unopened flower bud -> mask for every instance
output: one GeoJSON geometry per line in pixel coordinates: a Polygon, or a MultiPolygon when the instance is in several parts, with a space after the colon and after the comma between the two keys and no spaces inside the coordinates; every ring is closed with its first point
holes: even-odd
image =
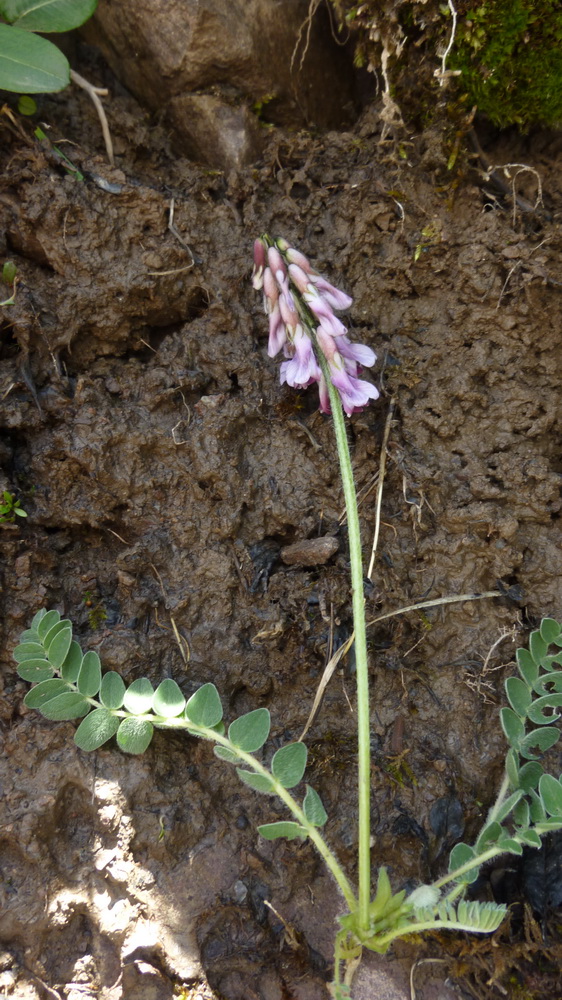
{"type": "Polygon", "coordinates": [[[254,265],[252,279],[254,289],[258,290],[262,288],[263,284],[263,279],[264,269],[266,265],[266,249],[265,245],[261,239],[257,239],[254,243],[254,265]]]}

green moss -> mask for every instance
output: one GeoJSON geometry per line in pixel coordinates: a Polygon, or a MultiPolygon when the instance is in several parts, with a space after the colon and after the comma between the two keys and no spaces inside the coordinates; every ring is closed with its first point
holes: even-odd
{"type": "Polygon", "coordinates": [[[436,120],[444,116],[452,123],[465,117],[474,105],[500,127],[516,124],[524,130],[535,124],[555,126],[562,124],[562,3],[558,0],[453,0],[457,16],[456,35],[445,69],[460,71],[460,76],[449,78],[447,88],[440,87],[434,72],[440,69],[441,55],[450,40],[452,21],[446,0],[366,0],[358,6],[356,0],[332,0],[344,32],[351,31],[355,38],[357,62],[380,67],[383,48],[389,56],[388,73],[393,94],[406,120],[427,126],[427,119],[436,120]]]}
{"type": "Polygon", "coordinates": [[[467,92],[471,101],[496,124],[503,127],[514,123],[525,129],[533,124],[556,125],[562,122],[562,9],[559,0],[486,0],[476,4],[460,18],[454,47],[449,62],[450,68],[462,70],[459,86],[467,92]]]}

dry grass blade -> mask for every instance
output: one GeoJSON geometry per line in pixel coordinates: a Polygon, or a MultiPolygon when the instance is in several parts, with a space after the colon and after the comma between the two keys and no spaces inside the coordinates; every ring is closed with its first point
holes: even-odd
{"type": "Polygon", "coordinates": [[[325,666],[323,674],[317,689],[312,708],[303,731],[299,737],[299,741],[303,740],[314,721],[317,715],[326,689],[335,671],[341,660],[347,653],[353,644],[354,638],[354,632],[336,651],[325,666]]]}

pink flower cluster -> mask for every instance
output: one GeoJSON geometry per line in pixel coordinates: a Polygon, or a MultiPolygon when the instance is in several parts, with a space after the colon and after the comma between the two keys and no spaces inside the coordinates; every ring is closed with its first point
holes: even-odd
{"type": "Polygon", "coordinates": [[[307,257],[281,239],[272,242],[267,236],[254,242],[253,286],[256,290],[263,289],[265,311],[269,318],[268,355],[274,358],[282,349],[286,360],[281,365],[281,382],[296,388],[305,388],[314,382],[319,384],[320,408],[325,414],[330,412],[328,388],[316,357],[310,329],[315,329],[316,341],[328,364],[331,381],[339,392],[345,412],[349,415],[363,408],[372,399],[378,398],[379,392],[372,384],[357,377],[362,367],[371,367],[376,359],[375,353],[366,345],[351,343],[347,335],[347,329],[335,314],[335,310],[346,310],[352,305],[352,299],[314,271],[307,257]]]}

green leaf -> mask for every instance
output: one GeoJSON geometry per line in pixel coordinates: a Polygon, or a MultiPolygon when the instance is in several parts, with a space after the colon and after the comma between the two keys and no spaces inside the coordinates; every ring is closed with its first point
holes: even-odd
{"type": "Polygon", "coordinates": [[[37,632],[41,641],[43,641],[45,637],[53,626],[59,622],[61,617],[60,613],[56,610],[52,610],[45,613],[37,625],[31,627],[36,627],[37,632]]]}
{"type": "Polygon", "coordinates": [[[45,650],[48,650],[53,639],[59,632],[66,628],[72,629],[72,622],[68,619],[62,619],[50,628],[49,630],[42,640],[45,650]]]}
{"type": "MultiPolygon", "coordinates": [[[[533,686],[536,693],[540,696],[544,696],[562,691],[562,671],[554,671],[549,673],[541,675],[535,682],[533,686]]],[[[553,664],[555,659],[562,659],[562,655],[559,657],[547,657],[553,664]]]]}
{"type": "Polygon", "coordinates": [[[89,651],[84,655],[76,683],[79,691],[84,697],[95,697],[99,692],[102,678],[101,673],[101,664],[99,656],[95,651],[89,651]]]}
{"type": "Polygon", "coordinates": [[[80,26],[91,17],[95,10],[98,0],[0,0],[0,14],[11,24],[15,24],[26,31],[51,33],[69,31],[80,26]]]}
{"type": "Polygon", "coordinates": [[[504,801],[501,807],[497,810],[496,817],[498,822],[501,823],[509,814],[525,793],[524,793],[522,789],[518,789],[504,801]]]}
{"type": "Polygon", "coordinates": [[[536,824],[544,822],[546,819],[546,814],[541,800],[537,792],[533,789],[531,789],[528,794],[529,796],[531,821],[536,824]]]}
{"type": "Polygon", "coordinates": [[[307,789],[303,804],[303,810],[307,820],[315,826],[321,827],[324,826],[328,818],[320,797],[314,789],[307,785],[307,789]]]}
{"type": "Polygon", "coordinates": [[[516,839],[508,837],[503,837],[498,841],[497,846],[503,851],[514,854],[519,855],[523,854],[523,848],[521,843],[516,839]]]}
{"type": "Polygon", "coordinates": [[[505,682],[505,688],[508,699],[512,707],[518,716],[524,719],[532,700],[532,693],[528,685],[524,681],[517,677],[511,676],[505,682]]]}
{"type": "Polygon", "coordinates": [[[503,833],[500,823],[496,821],[493,821],[485,826],[477,839],[475,847],[477,853],[481,853],[490,847],[494,846],[503,833]]]}
{"type": "Polygon", "coordinates": [[[228,732],[228,738],[235,746],[247,752],[254,752],[261,748],[267,739],[270,728],[270,712],[264,708],[260,708],[241,716],[230,725],[228,732]]]}
{"type": "Polygon", "coordinates": [[[44,93],[60,91],[70,84],[70,68],[67,59],[59,49],[46,39],[13,26],[0,23],[0,88],[17,93],[44,93]]]}
{"type": "Polygon", "coordinates": [[[560,635],[562,631],[561,625],[554,618],[544,618],[540,625],[540,635],[547,645],[554,642],[560,635]]]}
{"type": "Polygon", "coordinates": [[[69,650],[72,640],[72,628],[65,628],[56,635],[50,644],[47,655],[50,663],[57,669],[61,668],[69,650]]]}
{"type": "Polygon", "coordinates": [[[92,711],[83,719],[75,733],[74,740],[77,746],[84,751],[92,751],[98,748],[108,741],[115,734],[119,728],[121,720],[105,708],[99,708],[92,711]]]}
{"type": "Polygon", "coordinates": [[[44,658],[44,652],[45,652],[42,644],[33,642],[24,642],[15,647],[13,653],[13,657],[16,662],[20,663],[30,659],[44,658]]]}
{"type": "Polygon", "coordinates": [[[553,727],[545,727],[547,728],[537,729],[530,733],[521,741],[519,749],[522,756],[528,759],[535,759],[535,755],[530,752],[530,748],[537,747],[541,752],[545,752],[553,746],[554,746],[560,737],[560,731],[553,727]]]}
{"type": "Polygon", "coordinates": [[[45,702],[39,709],[43,716],[52,721],[60,721],[69,720],[81,717],[87,714],[91,708],[91,704],[80,694],[76,692],[65,692],[45,702]]]}
{"type": "Polygon", "coordinates": [[[142,715],[150,711],[154,692],[152,685],[147,678],[140,678],[132,682],[132,683],[126,691],[123,700],[123,707],[128,711],[135,715],[142,715]]]}
{"type": "Polygon", "coordinates": [[[29,659],[22,662],[19,666],[17,672],[20,677],[24,680],[35,684],[53,677],[55,671],[45,659],[36,658],[38,659],[29,659]]]}
{"type": "Polygon", "coordinates": [[[534,700],[528,711],[528,716],[531,721],[538,725],[543,725],[555,721],[559,717],[559,713],[554,713],[544,714],[543,709],[548,708],[553,708],[562,706],[562,693],[550,693],[534,700]]]}
{"type": "Polygon", "coordinates": [[[526,829],[524,830],[518,830],[517,833],[518,837],[528,846],[535,848],[540,848],[542,845],[542,840],[538,833],[532,829],[526,829]]]}
{"type": "Polygon", "coordinates": [[[541,776],[543,774],[543,770],[540,764],[535,761],[531,761],[522,766],[519,772],[519,785],[525,792],[529,792],[529,790],[537,787],[541,776]]]}
{"type": "Polygon", "coordinates": [[[511,708],[502,708],[500,712],[500,717],[503,730],[508,741],[515,749],[519,749],[519,744],[525,733],[525,725],[516,713],[511,708]]]}
{"type": "Polygon", "coordinates": [[[518,648],[516,651],[516,659],[519,670],[525,682],[532,686],[539,674],[539,668],[528,650],[524,648],[518,648]]]}
{"type": "Polygon", "coordinates": [[[247,785],[254,790],[262,793],[275,794],[275,785],[271,778],[268,776],[245,770],[240,768],[235,768],[240,779],[247,785]]]}
{"type": "Polygon", "coordinates": [[[36,102],[32,97],[25,95],[21,95],[17,104],[17,108],[19,113],[25,116],[31,116],[37,113],[38,108],[36,102]]]}
{"type": "Polygon", "coordinates": [[[514,790],[520,787],[518,755],[513,749],[510,749],[506,756],[506,773],[509,781],[510,787],[514,790]]]}
{"type": "Polygon", "coordinates": [[[539,782],[539,793],[544,807],[547,813],[553,816],[562,818],[562,785],[551,775],[547,774],[543,774],[539,782]]]}
{"type": "Polygon", "coordinates": [[[537,630],[532,632],[529,637],[529,650],[535,663],[540,665],[542,659],[546,656],[548,648],[547,644],[541,636],[540,632],[537,630]]]}
{"type": "Polygon", "coordinates": [[[173,679],[167,678],[160,683],[154,694],[152,701],[152,709],[155,714],[168,718],[173,718],[178,716],[183,712],[186,705],[186,700],[181,690],[177,684],[173,679]]]}
{"type": "Polygon", "coordinates": [[[108,671],[102,678],[100,690],[100,699],[103,705],[107,709],[119,710],[123,704],[126,688],[122,678],[116,671],[108,671]]]}
{"type": "Polygon", "coordinates": [[[30,627],[31,630],[37,630],[39,625],[39,624],[47,613],[47,610],[44,608],[40,608],[35,614],[32,620],[30,627]]]}
{"type": "MultiPolygon", "coordinates": [[[[140,754],[144,752],[150,744],[154,731],[154,727],[148,720],[132,717],[125,719],[121,722],[117,731],[117,742],[120,748],[126,752],[133,754],[140,754]]],[[[127,694],[130,692],[131,688],[129,688],[127,694]]]]}
{"type": "Polygon", "coordinates": [[[187,719],[197,725],[211,728],[217,725],[222,719],[223,711],[219,694],[214,684],[208,683],[200,687],[189,699],[185,707],[184,713],[187,719]]]}
{"type": "Polygon", "coordinates": [[[296,742],[283,747],[274,754],[271,764],[271,770],[274,776],[281,785],[287,789],[293,788],[301,781],[306,767],[307,755],[307,747],[301,742],[296,742]]]}
{"type": "Polygon", "coordinates": [[[65,681],[59,678],[53,678],[42,681],[32,688],[26,695],[24,699],[24,703],[28,708],[39,709],[49,700],[70,689],[65,681]]]}
{"type": "Polygon", "coordinates": [[[215,756],[221,760],[232,763],[241,763],[241,760],[239,756],[227,748],[219,745],[215,745],[213,749],[215,756]]]}
{"type": "MultiPolygon", "coordinates": [[[[515,806],[512,813],[513,821],[517,827],[526,829],[530,824],[530,813],[529,802],[525,799],[521,799],[515,806]]],[[[518,837],[520,834],[520,830],[518,830],[518,837]]]]}
{"type": "MultiPolygon", "coordinates": [[[[453,872],[464,865],[470,862],[476,855],[474,848],[467,844],[463,843],[459,843],[451,850],[449,861],[449,872],[453,872]]],[[[461,884],[469,884],[473,882],[478,878],[479,868],[478,866],[457,877],[455,881],[461,884]]]]}
{"type": "Polygon", "coordinates": [[[30,628],[26,630],[21,634],[20,639],[20,644],[31,642],[40,643],[39,635],[36,630],[30,628]]]}
{"type": "Polygon", "coordinates": [[[78,677],[82,662],[83,656],[81,648],[78,642],[73,640],[70,645],[68,652],[60,669],[62,678],[66,681],[71,683],[75,683],[78,677]]]}
{"type": "Polygon", "coordinates": [[[308,836],[306,829],[294,822],[286,821],[282,821],[259,826],[258,831],[263,838],[267,840],[272,840],[283,837],[290,840],[297,838],[304,839],[308,836]]]}

